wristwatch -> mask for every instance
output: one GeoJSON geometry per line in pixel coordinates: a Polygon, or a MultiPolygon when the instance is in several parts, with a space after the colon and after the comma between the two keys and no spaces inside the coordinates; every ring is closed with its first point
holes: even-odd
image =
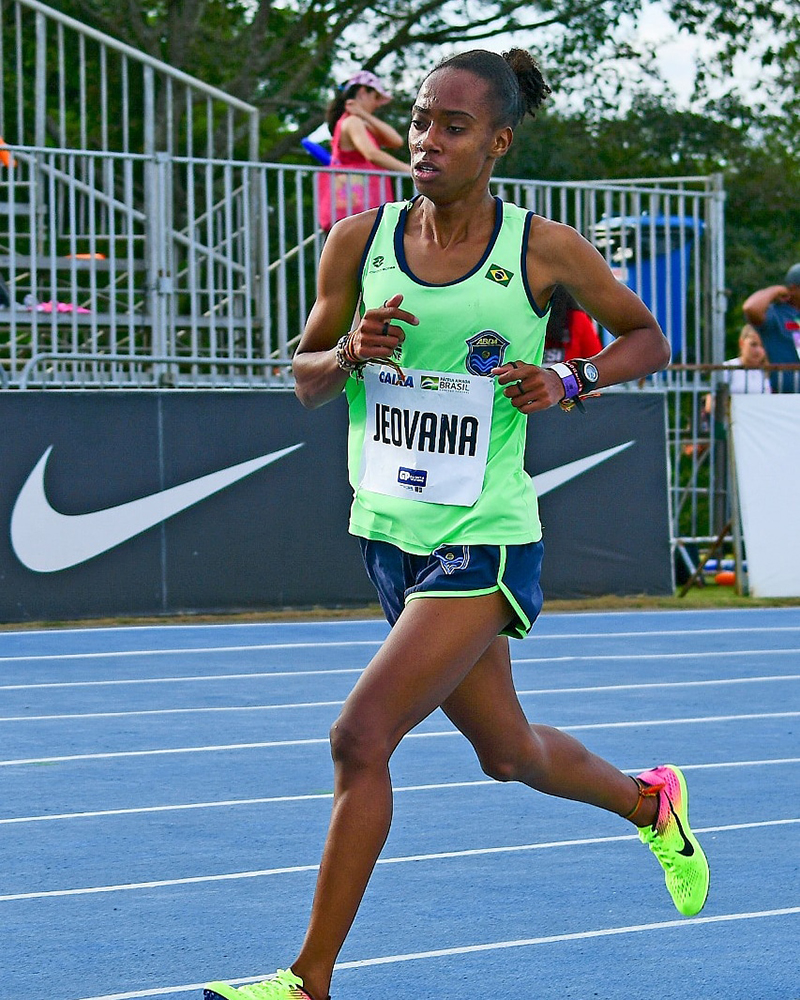
{"type": "Polygon", "coordinates": [[[582,392],[588,392],[593,390],[596,386],[599,380],[599,373],[594,363],[588,360],[578,358],[569,363],[575,366],[579,380],[582,384],[582,392]]]}

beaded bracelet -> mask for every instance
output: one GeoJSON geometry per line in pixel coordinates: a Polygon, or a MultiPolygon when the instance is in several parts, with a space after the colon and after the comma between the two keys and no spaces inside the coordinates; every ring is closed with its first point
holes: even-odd
{"type": "Polygon", "coordinates": [[[358,359],[352,352],[350,347],[352,332],[342,336],[337,343],[335,350],[336,361],[339,368],[349,374],[355,372],[359,372],[363,369],[365,362],[358,359]]]}
{"type": "Polygon", "coordinates": [[[350,346],[353,331],[340,338],[336,345],[335,354],[338,367],[349,374],[354,374],[358,377],[362,377],[363,370],[367,364],[383,365],[392,368],[402,380],[406,378],[399,364],[391,358],[370,358],[362,360],[352,353],[350,346]]]}

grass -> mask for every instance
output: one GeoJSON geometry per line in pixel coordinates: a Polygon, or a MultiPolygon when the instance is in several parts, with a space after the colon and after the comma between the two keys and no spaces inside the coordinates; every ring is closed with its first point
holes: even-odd
{"type": "MultiPolygon", "coordinates": [[[[286,621],[347,620],[382,617],[382,613],[377,603],[364,606],[343,608],[326,608],[322,607],[269,609],[220,614],[178,614],[166,616],[118,616],[113,618],[9,623],[0,623],[0,631],[78,628],[191,624],[225,624],[286,621]]],[[[630,610],[679,610],[744,609],[771,607],[800,607],[800,597],[774,598],[756,598],[737,594],[734,587],[711,584],[694,587],[682,598],[675,595],[639,595],[623,596],[611,595],[568,600],[545,600],[544,613],[621,611],[630,610]]]]}

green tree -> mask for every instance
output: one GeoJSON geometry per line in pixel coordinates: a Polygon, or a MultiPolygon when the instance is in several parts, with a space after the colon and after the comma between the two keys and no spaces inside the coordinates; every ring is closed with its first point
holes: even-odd
{"type": "Polygon", "coordinates": [[[550,111],[519,129],[502,170],[506,175],[557,180],[705,175],[723,173],[726,192],[726,281],[729,295],[728,349],[735,354],[737,334],[743,322],[741,303],[754,289],[780,281],[788,266],[800,260],[800,160],[797,155],[800,135],[789,127],[789,115],[771,115],[731,97],[705,104],[702,112],[683,111],[650,95],[639,95],[626,114],[603,118],[582,114],[565,115],[550,111]]]}
{"type": "MultiPolygon", "coordinates": [[[[330,89],[332,68],[346,58],[412,89],[444,46],[482,45],[502,35],[537,50],[554,89],[581,93],[587,107],[599,114],[616,105],[631,84],[631,67],[636,67],[638,81],[652,75],[652,52],[631,47],[629,28],[640,12],[643,0],[423,0],[296,0],[280,3],[269,0],[54,0],[52,6],[259,107],[263,111],[262,157],[279,160],[322,123],[330,89]]],[[[797,68],[798,28],[794,0],[702,0],[662,0],[677,29],[705,30],[720,46],[720,64],[704,68],[703,80],[718,69],[722,74],[735,53],[767,36],[774,41],[758,48],[766,69],[778,64],[797,68]]]]}

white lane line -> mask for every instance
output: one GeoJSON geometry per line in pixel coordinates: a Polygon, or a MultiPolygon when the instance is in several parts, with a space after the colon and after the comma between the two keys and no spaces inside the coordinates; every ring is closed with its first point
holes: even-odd
{"type": "Polygon", "coordinates": [[[554,663],[565,662],[607,662],[668,660],[717,658],[721,657],[728,658],[740,656],[770,656],[800,653],[800,648],[720,650],[693,652],[671,652],[573,656],[520,658],[512,658],[513,665],[522,664],[554,663]]]}
{"type": "MultiPolygon", "coordinates": [[[[747,920],[755,920],[800,914],[799,906],[768,910],[723,914],[705,917],[684,918],[654,923],[609,928],[524,939],[511,940],[366,959],[337,963],[334,970],[340,971],[387,965],[410,961],[428,960],[475,953],[588,940],[621,935],[662,931],[675,928],[685,928],[747,920]]],[[[139,998],[156,997],[203,990],[204,983],[146,989],[81,998],[84,1000],[135,1000],[139,998]]],[[[264,981],[266,973],[253,977],[236,979],[231,982],[240,985],[264,981]]]]}
{"type": "MultiPolygon", "coordinates": [[[[336,965],[336,970],[353,969],[410,961],[447,957],[512,948],[527,947],[629,934],[720,923],[795,915],[800,913],[800,906],[760,911],[755,911],[670,920],[661,922],[570,933],[457,947],[345,962],[336,965]]],[[[264,976],[238,982],[257,982],[264,976]]]]}
{"type": "MultiPolygon", "coordinates": [[[[0,717],[0,723],[89,719],[123,718],[145,716],[176,715],[198,713],[217,713],[301,709],[321,707],[334,707],[343,704],[342,699],[333,701],[324,701],[254,705],[186,707],[180,708],[136,710],[112,712],[72,713],[0,717]]],[[[800,674],[786,674],[712,679],[705,680],[586,686],[522,690],[517,691],[518,696],[536,696],[587,693],[595,693],[735,685],[800,680],[800,674]]]]}
{"type": "MultiPolygon", "coordinates": [[[[47,898],[92,895],[251,879],[312,872],[318,871],[320,864],[307,864],[237,872],[120,884],[0,895],[0,903],[47,898]]],[[[535,843],[531,844],[489,847],[384,858],[378,858],[377,865],[389,865],[458,859],[562,848],[638,841],[638,834],[621,835],[535,843]]],[[[723,833],[800,824],[800,818],[783,819],[724,825],[694,829],[695,834],[723,833]]]]}
{"type": "MultiPolygon", "coordinates": [[[[124,650],[99,650],[82,652],[0,655],[0,665],[8,663],[89,660],[112,658],[164,656],[175,656],[222,653],[254,652],[310,649],[323,651],[329,649],[356,646],[379,646],[386,640],[385,636],[375,639],[356,639],[321,641],[283,642],[187,647],[166,647],[124,650]]],[[[562,634],[532,634],[524,642],[540,644],[549,641],[567,641],[573,638],[603,640],[635,638],[697,636],[795,633],[800,632],[800,625],[708,629],[635,631],[562,634]]],[[[672,654],[655,654],[667,656],[672,654]]]]}
{"type": "Polygon", "coordinates": [[[326,701],[276,704],[229,706],[212,706],[124,711],[27,716],[0,717],[0,723],[8,723],[28,721],[48,721],[102,719],[192,714],[267,711],[285,709],[304,709],[322,707],[335,707],[343,704],[343,699],[333,701],[326,701]]]}
{"type": "MultiPolygon", "coordinates": [[[[8,662],[95,659],[114,657],[140,657],[164,655],[189,655],[222,652],[242,652],[272,650],[321,649],[354,646],[379,645],[386,640],[384,636],[377,639],[363,639],[281,642],[189,647],[165,647],[125,650],[100,650],[81,652],[34,654],[0,655],[0,664],[8,662]]],[[[800,625],[794,626],[765,626],[669,630],[613,631],[587,633],[533,633],[525,642],[565,641],[573,638],[607,640],[643,637],[665,637],[793,633],[800,632],[800,625]]],[[[0,644],[4,634],[0,631],[0,644]]]]}
{"type": "Polygon", "coordinates": [[[342,674],[361,674],[363,667],[357,668],[343,668],[294,671],[269,671],[204,675],[192,675],[146,678],[127,678],[108,680],[57,682],[49,682],[29,684],[0,685],[0,691],[29,690],[60,688],[112,687],[119,686],[192,682],[239,680],[248,679],[323,676],[332,676],[342,674]]]}
{"type": "MultiPolygon", "coordinates": [[[[329,670],[322,669],[287,671],[275,671],[205,675],[193,675],[147,678],[129,678],[106,680],[30,683],[26,684],[0,685],[0,691],[112,686],[188,682],[196,682],[241,679],[323,676],[362,672],[362,668],[336,668],[329,670]]],[[[800,655],[800,648],[785,649],[770,649],[679,653],[669,652],[650,654],[628,654],[518,658],[512,658],[512,665],[537,665],[588,662],[592,663],[607,662],[640,661],[687,659],[726,658],[741,656],[774,656],[786,654],[800,655]]]]}
{"type": "MultiPolygon", "coordinates": [[[[222,752],[242,750],[277,748],[329,744],[328,736],[324,737],[239,743],[201,746],[106,752],[4,760],[0,760],[0,767],[27,765],[43,765],[79,761],[200,753],[222,752]]],[[[633,721],[555,726],[565,732],[677,725],[706,724],[718,722],[747,721],[769,719],[794,718],[800,716],[800,711],[770,713],[756,713],[668,719],[640,720],[633,721]]],[[[449,730],[425,732],[410,732],[403,739],[427,739],[460,735],[460,731],[454,728],[449,730]]]]}
{"type": "Polygon", "coordinates": [[[330,641],[325,643],[309,642],[269,643],[203,647],[189,647],[112,651],[104,651],[16,655],[0,656],[0,664],[7,663],[64,660],[90,660],[114,657],[144,657],[165,655],[169,656],[240,652],[257,652],[269,650],[289,650],[331,648],[358,646],[378,646],[385,642],[384,638],[379,639],[330,641]]]}
{"type": "MultiPolygon", "coordinates": [[[[0,818],[0,825],[43,822],[169,812],[287,803],[333,799],[333,792],[315,793],[182,803],[53,814],[0,818]]],[[[393,787],[394,793],[438,791],[464,788],[491,787],[499,788],[504,787],[503,783],[488,778],[468,781],[445,782],[393,787]]],[[[683,771],[753,767],[800,764],[800,757],[741,761],[732,761],[679,765],[683,771]]],[[[643,766],[622,769],[624,773],[636,774],[644,770],[643,766]]]]}

